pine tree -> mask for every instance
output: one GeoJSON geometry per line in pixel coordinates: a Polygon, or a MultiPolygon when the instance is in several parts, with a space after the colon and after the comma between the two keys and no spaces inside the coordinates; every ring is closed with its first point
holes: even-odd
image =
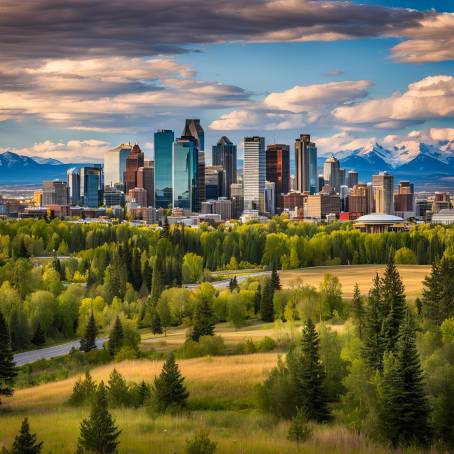
{"type": "Polygon", "coordinates": [[[39,346],[40,346],[44,345],[46,341],[45,334],[41,327],[41,324],[38,322],[32,338],[31,341],[34,345],[39,346]]]}
{"type": "Polygon", "coordinates": [[[147,400],[151,397],[151,393],[150,386],[144,381],[142,381],[139,386],[137,402],[138,406],[140,406],[144,405],[147,400]]]}
{"type": "Polygon", "coordinates": [[[160,296],[165,287],[164,266],[164,258],[158,255],[154,261],[154,264],[152,272],[151,293],[151,297],[152,303],[157,303],[160,296]]]}
{"type": "Polygon", "coordinates": [[[115,320],[114,324],[109,336],[108,343],[108,349],[109,353],[113,356],[119,351],[123,344],[124,336],[122,324],[118,315],[115,320]]]}
{"type": "Polygon", "coordinates": [[[155,307],[153,307],[151,311],[151,330],[154,335],[163,333],[163,331],[159,314],[155,307]]]}
{"type": "Polygon", "coordinates": [[[80,378],[77,380],[73,387],[73,391],[69,400],[69,404],[75,406],[81,406],[91,402],[97,391],[97,386],[90,373],[86,371],[84,379],[80,378]]]}
{"type": "Polygon", "coordinates": [[[107,385],[108,400],[109,404],[113,407],[127,406],[130,402],[129,388],[123,376],[114,368],[109,377],[108,386],[107,385]]]}
{"type": "Polygon", "coordinates": [[[279,275],[275,266],[274,265],[272,270],[271,277],[271,287],[273,291],[280,290],[281,288],[280,279],[279,275]]]}
{"type": "Polygon", "coordinates": [[[170,238],[170,227],[167,216],[164,216],[164,220],[160,234],[160,238],[170,238]]]}
{"type": "Polygon", "coordinates": [[[91,312],[84,334],[80,342],[80,350],[85,351],[83,352],[88,352],[96,348],[96,338],[98,331],[96,325],[96,323],[93,312],[91,312]]]}
{"type": "Polygon", "coordinates": [[[260,284],[259,284],[254,295],[254,314],[258,314],[260,312],[261,298],[262,293],[261,286],[260,284]]]}
{"type": "Polygon", "coordinates": [[[191,336],[192,339],[197,342],[199,341],[200,337],[205,336],[210,336],[214,335],[215,326],[214,319],[214,314],[212,306],[210,302],[207,298],[202,297],[201,301],[197,303],[194,311],[193,320],[193,324],[191,336]]]}
{"type": "Polygon", "coordinates": [[[236,276],[235,276],[230,280],[229,285],[229,289],[231,293],[239,288],[236,276]]]}
{"type": "Polygon", "coordinates": [[[302,411],[307,419],[319,422],[324,422],[330,419],[330,413],[328,408],[326,395],[324,390],[325,372],[323,365],[320,360],[319,345],[319,337],[314,324],[310,318],[306,322],[303,332],[300,349],[295,358],[289,362],[291,371],[292,378],[295,388],[295,397],[296,407],[302,411]]]}
{"type": "Polygon", "coordinates": [[[270,279],[266,278],[263,285],[262,289],[260,305],[260,312],[262,321],[269,322],[274,321],[274,312],[273,299],[274,293],[270,279]]]}
{"type": "Polygon", "coordinates": [[[30,433],[30,429],[29,425],[28,418],[25,418],[22,422],[21,428],[18,435],[16,436],[11,449],[7,454],[41,454],[43,442],[38,442],[36,434],[30,433]]]}
{"type": "Polygon", "coordinates": [[[161,372],[159,376],[155,378],[152,391],[152,395],[155,406],[158,411],[163,412],[169,407],[180,408],[185,408],[187,403],[187,399],[189,395],[184,384],[184,379],[181,374],[172,352],[167,358],[164,364],[161,372]]]}
{"type": "Polygon", "coordinates": [[[354,289],[353,297],[352,302],[352,314],[354,322],[357,328],[360,339],[362,339],[364,332],[364,325],[365,311],[362,298],[360,292],[358,284],[356,282],[354,289]]]}
{"type": "Polygon", "coordinates": [[[13,393],[14,380],[17,374],[13,357],[11,346],[11,339],[7,323],[2,312],[0,310],[0,395],[11,396],[13,393]]]}
{"type": "Polygon", "coordinates": [[[121,432],[116,426],[114,421],[108,409],[107,392],[103,382],[101,382],[99,386],[91,408],[90,416],[82,421],[80,427],[80,436],[78,442],[78,452],[87,452],[99,454],[105,454],[116,453],[119,443],[117,440],[121,432]]]}
{"type": "Polygon", "coordinates": [[[53,267],[55,271],[57,271],[62,281],[65,279],[65,273],[64,269],[61,264],[60,260],[55,256],[52,261],[52,267],[53,267]]]}

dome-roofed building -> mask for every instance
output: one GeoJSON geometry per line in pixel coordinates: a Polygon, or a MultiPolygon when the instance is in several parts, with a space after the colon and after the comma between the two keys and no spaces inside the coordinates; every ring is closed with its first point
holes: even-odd
{"type": "Polygon", "coordinates": [[[381,213],[375,213],[366,215],[360,217],[354,221],[354,227],[363,231],[367,233],[381,233],[389,231],[399,231],[406,230],[408,227],[403,218],[397,216],[381,213]]]}

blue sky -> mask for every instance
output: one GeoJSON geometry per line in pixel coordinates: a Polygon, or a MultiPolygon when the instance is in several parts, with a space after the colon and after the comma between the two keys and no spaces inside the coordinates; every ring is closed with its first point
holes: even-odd
{"type": "Polygon", "coordinates": [[[6,14],[0,20],[0,37],[8,35],[7,46],[0,56],[0,149],[70,161],[98,160],[105,149],[123,142],[138,142],[151,156],[153,132],[159,128],[171,128],[180,133],[186,117],[201,118],[206,134],[207,149],[224,133],[239,144],[246,134],[264,135],[267,142],[293,143],[295,137],[305,131],[316,137],[321,154],[361,146],[376,140],[391,146],[407,140],[434,141],[453,139],[454,93],[454,4],[446,0],[427,2],[413,1],[311,2],[306,0],[282,2],[277,6],[270,0],[254,0],[258,19],[250,19],[251,11],[238,0],[193,1],[194,18],[176,2],[173,11],[169,2],[132,0],[129,13],[119,9],[118,14],[126,14],[124,29],[112,30],[116,24],[116,5],[103,0],[96,0],[85,18],[77,0],[69,0],[66,5],[74,16],[63,34],[62,15],[51,16],[58,7],[58,0],[43,0],[43,11],[35,12],[32,6],[23,15],[15,2],[6,0],[6,14]],[[41,31],[37,15],[46,13],[46,34],[41,31]],[[12,36],[12,27],[18,27],[17,37],[12,36]],[[187,30],[192,19],[194,30],[187,30]]]}

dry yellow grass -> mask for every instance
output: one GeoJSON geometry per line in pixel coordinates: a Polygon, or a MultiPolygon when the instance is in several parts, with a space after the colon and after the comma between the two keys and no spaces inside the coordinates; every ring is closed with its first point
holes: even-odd
{"type": "MultiPolygon", "coordinates": [[[[347,266],[337,266],[315,267],[298,270],[292,270],[282,271],[280,274],[281,283],[284,288],[289,287],[300,281],[318,288],[326,272],[338,277],[342,285],[343,294],[347,299],[352,296],[355,283],[358,283],[361,291],[364,295],[368,292],[371,286],[372,280],[376,273],[383,274],[386,265],[351,265],[347,266]]],[[[397,265],[404,283],[407,297],[414,298],[420,294],[422,290],[422,282],[427,274],[430,274],[430,266],[424,265],[397,265]]]]}

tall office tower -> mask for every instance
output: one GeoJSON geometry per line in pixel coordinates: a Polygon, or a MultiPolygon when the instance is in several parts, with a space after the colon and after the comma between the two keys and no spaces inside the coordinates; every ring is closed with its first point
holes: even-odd
{"type": "Polygon", "coordinates": [[[223,197],[222,194],[224,186],[225,175],[225,171],[222,165],[214,165],[210,166],[207,166],[205,170],[205,179],[206,199],[209,200],[216,199],[220,197],[223,197]]]}
{"type": "Polygon", "coordinates": [[[348,201],[349,189],[347,185],[341,185],[340,187],[339,194],[341,201],[341,210],[344,211],[348,211],[348,201]]]}
{"type": "Polygon", "coordinates": [[[372,175],[372,185],[374,190],[375,208],[375,213],[394,214],[393,194],[394,196],[394,177],[390,175],[386,172],[381,172],[377,175],[372,175]]]}
{"type": "Polygon", "coordinates": [[[124,172],[124,178],[125,192],[128,193],[130,189],[137,187],[137,172],[139,168],[144,166],[144,154],[136,143],[132,148],[126,160],[126,168],[124,172]]]}
{"type": "Polygon", "coordinates": [[[358,185],[358,179],[359,177],[358,172],[357,172],[353,170],[349,170],[346,177],[346,184],[349,188],[353,188],[357,183],[358,185]]]}
{"type": "Polygon", "coordinates": [[[315,143],[311,142],[309,134],[301,134],[300,137],[295,140],[295,162],[296,184],[296,190],[301,193],[306,192],[313,194],[317,191],[317,149],[315,143]]]}
{"type": "Polygon", "coordinates": [[[137,187],[128,191],[128,199],[129,197],[130,201],[134,201],[139,207],[146,208],[148,203],[147,199],[148,197],[147,190],[141,187],[137,187]]]}
{"type": "Polygon", "coordinates": [[[230,189],[230,197],[232,201],[232,216],[235,218],[239,218],[244,209],[243,184],[239,183],[232,183],[230,189]]]}
{"type": "Polygon", "coordinates": [[[254,137],[244,137],[244,157],[243,180],[244,202],[244,208],[249,210],[254,209],[264,212],[264,195],[266,172],[265,137],[252,136],[254,137]]]}
{"type": "Polygon", "coordinates": [[[319,175],[318,176],[318,181],[317,192],[320,192],[325,184],[325,182],[323,174],[319,175]]]}
{"type": "Polygon", "coordinates": [[[69,203],[74,206],[80,204],[80,195],[81,197],[80,188],[80,168],[70,168],[67,172],[67,184],[69,196],[69,203]]]}
{"type": "Polygon", "coordinates": [[[225,176],[221,192],[221,196],[226,197],[230,197],[230,185],[237,182],[237,147],[225,135],[218,140],[216,145],[212,146],[212,162],[213,166],[221,166],[224,168],[225,176]]]}
{"type": "Polygon", "coordinates": [[[104,185],[103,178],[102,165],[93,164],[92,166],[82,167],[80,170],[80,189],[81,199],[83,206],[94,208],[94,207],[98,207],[103,199],[103,189],[104,185]]]}
{"type": "Polygon", "coordinates": [[[339,191],[341,186],[345,185],[346,177],[346,173],[345,169],[340,168],[339,171],[339,191]]]}
{"type": "Polygon", "coordinates": [[[137,172],[137,188],[144,188],[147,192],[146,203],[145,207],[149,207],[154,206],[153,196],[154,194],[154,167],[148,167],[144,166],[139,168],[137,172]]]}
{"type": "Polygon", "coordinates": [[[372,186],[363,183],[359,183],[354,186],[351,191],[348,197],[348,208],[349,212],[355,213],[359,213],[362,215],[369,214],[373,212],[373,193],[372,186]]]}
{"type": "Polygon", "coordinates": [[[288,145],[278,144],[268,145],[266,149],[266,180],[275,183],[275,201],[274,203],[276,212],[281,213],[283,209],[283,196],[289,192],[290,166],[290,148],[288,145]]]}
{"type": "Polygon", "coordinates": [[[57,205],[68,205],[68,192],[67,183],[63,181],[57,180],[52,181],[44,181],[43,183],[42,202],[42,206],[57,205]]]}
{"type": "Polygon", "coordinates": [[[276,183],[267,181],[265,183],[264,197],[264,201],[265,207],[264,211],[271,216],[274,216],[276,213],[276,183]]]}
{"type": "Polygon", "coordinates": [[[415,212],[415,204],[414,185],[408,181],[401,181],[398,186],[396,195],[394,193],[394,208],[395,212],[404,213],[411,213],[415,212]]]}
{"type": "Polygon", "coordinates": [[[195,140],[196,146],[198,153],[198,179],[199,177],[198,186],[198,194],[196,206],[194,207],[194,211],[200,211],[201,202],[206,201],[205,192],[205,164],[204,141],[204,131],[201,125],[199,119],[186,119],[185,125],[184,129],[182,133],[182,137],[193,137],[195,140]]]}
{"type": "Polygon", "coordinates": [[[107,207],[120,206],[124,206],[125,202],[125,197],[124,192],[117,188],[116,187],[106,186],[104,192],[104,205],[107,207]]]}
{"type": "Polygon", "coordinates": [[[157,209],[162,208],[166,209],[172,207],[173,197],[172,174],[173,164],[172,160],[173,152],[174,132],[170,130],[160,130],[154,133],[154,202],[157,209]]]}
{"type": "Polygon", "coordinates": [[[339,160],[332,155],[326,159],[324,163],[324,176],[325,184],[328,184],[338,193],[342,184],[342,177],[339,160]]]}
{"type": "Polygon", "coordinates": [[[121,144],[121,145],[111,150],[105,151],[104,156],[104,175],[105,185],[114,187],[117,183],[123,183],[123,179],[124,173],[126,169],[126,160],[132,149],[132,146],[128,144],[121,144]]]}
{"type": "Polygon", "coordinates": [[[172,159],[173,163],[172,181],[173,193],[173,208],[179,208],[189,213],[195,211],[199,204],[199,197],[198,184],[199,180],[198,169],[199,169],[198,162],[197,143],[194,137],[188,136],[177,139],[173,145],[173,155],[172,159]]]}

